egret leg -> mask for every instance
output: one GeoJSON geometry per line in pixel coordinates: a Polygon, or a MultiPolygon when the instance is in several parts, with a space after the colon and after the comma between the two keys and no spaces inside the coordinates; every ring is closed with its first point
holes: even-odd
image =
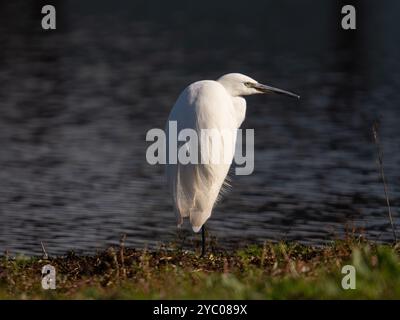
{"type": "Polygon", "coordinates": [[[178,228],[177,232],[178,242],[180,245],[181,249],[183,249],[185,240],[185,235],[182,228],[178,228]]]}
{"type": "Polygon", "coordinates": [[[202,230],[202,249],[201,256],[202,258],[205,254],[205,226],[203,223],[202,230]]]}

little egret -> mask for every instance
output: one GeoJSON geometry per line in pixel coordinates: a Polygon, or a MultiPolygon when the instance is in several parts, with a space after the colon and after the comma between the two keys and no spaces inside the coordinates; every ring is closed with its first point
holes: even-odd
{"type": "MultiPolygon", "coordinates": [[[[168,124],[172,121],[176,122],[178,134],[182,129],[192,129],[200,136],[200,131],[204,129],[231,130],[237,130],[245,119],[246,107],[246,102],[243,96],[259,94],[273,93],[287,95],[299,99],[299,96],[291,92],[261,84],[249,77],[239,73],[231,73],[222,76],[217,81],[205,80],[196,82],[185,88],[178,98],[169,115],[168,124]]],[[[202,229],[202,257],[205,252],[205,223],[211,215],[214,206],[229,171],[230,163],[180,163],[179,158],[176,164],[167,161],[166,171],[168,183],[173,200],[174,210],[178,220],[178,226],[182,225],[184,217],[189,217],[193,231],[197,233],[202,229]]],[[[167,156],[171,142],[169,127],[167,124],[167,156]]],[[[232,162],[234,154],[228,147],[228,156],[232,162]]],[[[198,141],[198,149],[201,149],[201,141],[198,141]]],[[[236,141],[236,134],[233,140],[236,141]]]]}

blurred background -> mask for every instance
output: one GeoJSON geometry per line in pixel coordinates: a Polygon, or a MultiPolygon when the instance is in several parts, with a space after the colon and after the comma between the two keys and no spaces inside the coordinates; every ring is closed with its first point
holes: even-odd
{"type": "MultiPolygon", "coordinates": [[[[146,161],[146,132],[152,128],[163,128],[169,112],[182,89],[193,81],[216,78],[228,72],[242,72],[262,82],[301,94],[300,102],[280,96],[257,96],[248,98],[247,117],[243,128],[255,128],[255,172],[249,176],[233,176],[231,190],[214,210],[208,229],[222,248],[265,241],[294,240],[317,245],[343,237],[354,228],[373,241],[389,241],[393,239],[377,163],[372,128],[374,122],[379,120],[385,170],[395,222],[400,225],[400,91],[400,1],[287,1],[113,1],[21,1],[0,1],[0,250],[31,255],[41,253],[41,240],[50,254],[61,254],[67,251],[90,252],[118,243],[122,234],[127,234],[126,245],[134,247],[152,247],[177,239],[175,219],[165,182],[163,166],[150,166],[146,161]],[[346,4],[355,4],[357,12],[357,31],[341,30],[341,7],[346,4]],[[44,4],[54,4],[57,11],[57,31],[44,31],[41,27],[41,9],[44,4]]],[[[191,236],[189,225],[183,227],[191,236]]]]}

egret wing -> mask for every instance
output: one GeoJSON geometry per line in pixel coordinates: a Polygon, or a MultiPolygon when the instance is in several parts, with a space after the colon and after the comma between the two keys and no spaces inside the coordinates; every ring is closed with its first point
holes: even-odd
{"type": "MultiPolygon", "coordinates": [[[[169,121],[176,121],[178,133],[184,129],[193,129],[198,135],[198,160],[207,162],[195,164],[191,163],[185,164],[180,163],[174,164],[167,164],[167,176],[171,192],[173,196],[174,207],[178,218],[178,225],[182,224],[182,217],[189,217],[194,231],[197,232],[209,217],[225,180],[233,157],[236,138],[237,123],[231,98],[219,83],[212,81],[202,81],[193,84],[185,89],[178,99],[170,114],[169,121]]],[[[178,144],[178,150],[184,143],[178,144]]],[[[185,145],[189,150],[192,145],[185,145]]],[[[168,148],[171,143],[168,138],[168,148]]],[[[167,130],[167,138],[170,132],[167,130]]]]}

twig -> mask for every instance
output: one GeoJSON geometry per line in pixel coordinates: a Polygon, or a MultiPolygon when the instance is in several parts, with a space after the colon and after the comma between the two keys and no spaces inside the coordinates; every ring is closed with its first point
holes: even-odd
{"type": "Polygon", "coordinates": [[[388,209],[388,213],[390,222],[392,229],[394,239],[397,244],[397,238],[395,225],[393,221],[391,209],[390,202],[388,194],[388,190],[384,172],[383,163],[383,154],[380,142],[378,133],[379,125],[376,121],[373,125],[373,130],[374,140],[377,147],[378,161],[380,172],[381,178],[383,183],[385,196],[388,209]]]}
{"type": "Polygon", "coordinates": [[[45,260],[49,259],[48,258],[48,255],[45,249],[45,247],[42,241],[41,240],[41,244],[43,255],[42,259],[43,258],[45,260]]]}
{"type": "Polygon", "coordinates": [[[124,264],[124,252],[125,246],[126,234],[123,234],[120,240],[120,257],[122,270],[122,274],[125,279],[126,276],[126,270],[124,264]]]}
{"type": "Polygon", "coordinates": [[[116,276],[118,280],[120,276],[120,269],[119,267],[117,255],[113,247],[110,247],[109,251],[113,259],[116,270],[116,276]]]}
{"type": "Polygon", "coordinates": [[[9,254],[10,256],[9,250],[6,249],[4,253],[5,260],[8,261],[9,259],[9,254]]]}

